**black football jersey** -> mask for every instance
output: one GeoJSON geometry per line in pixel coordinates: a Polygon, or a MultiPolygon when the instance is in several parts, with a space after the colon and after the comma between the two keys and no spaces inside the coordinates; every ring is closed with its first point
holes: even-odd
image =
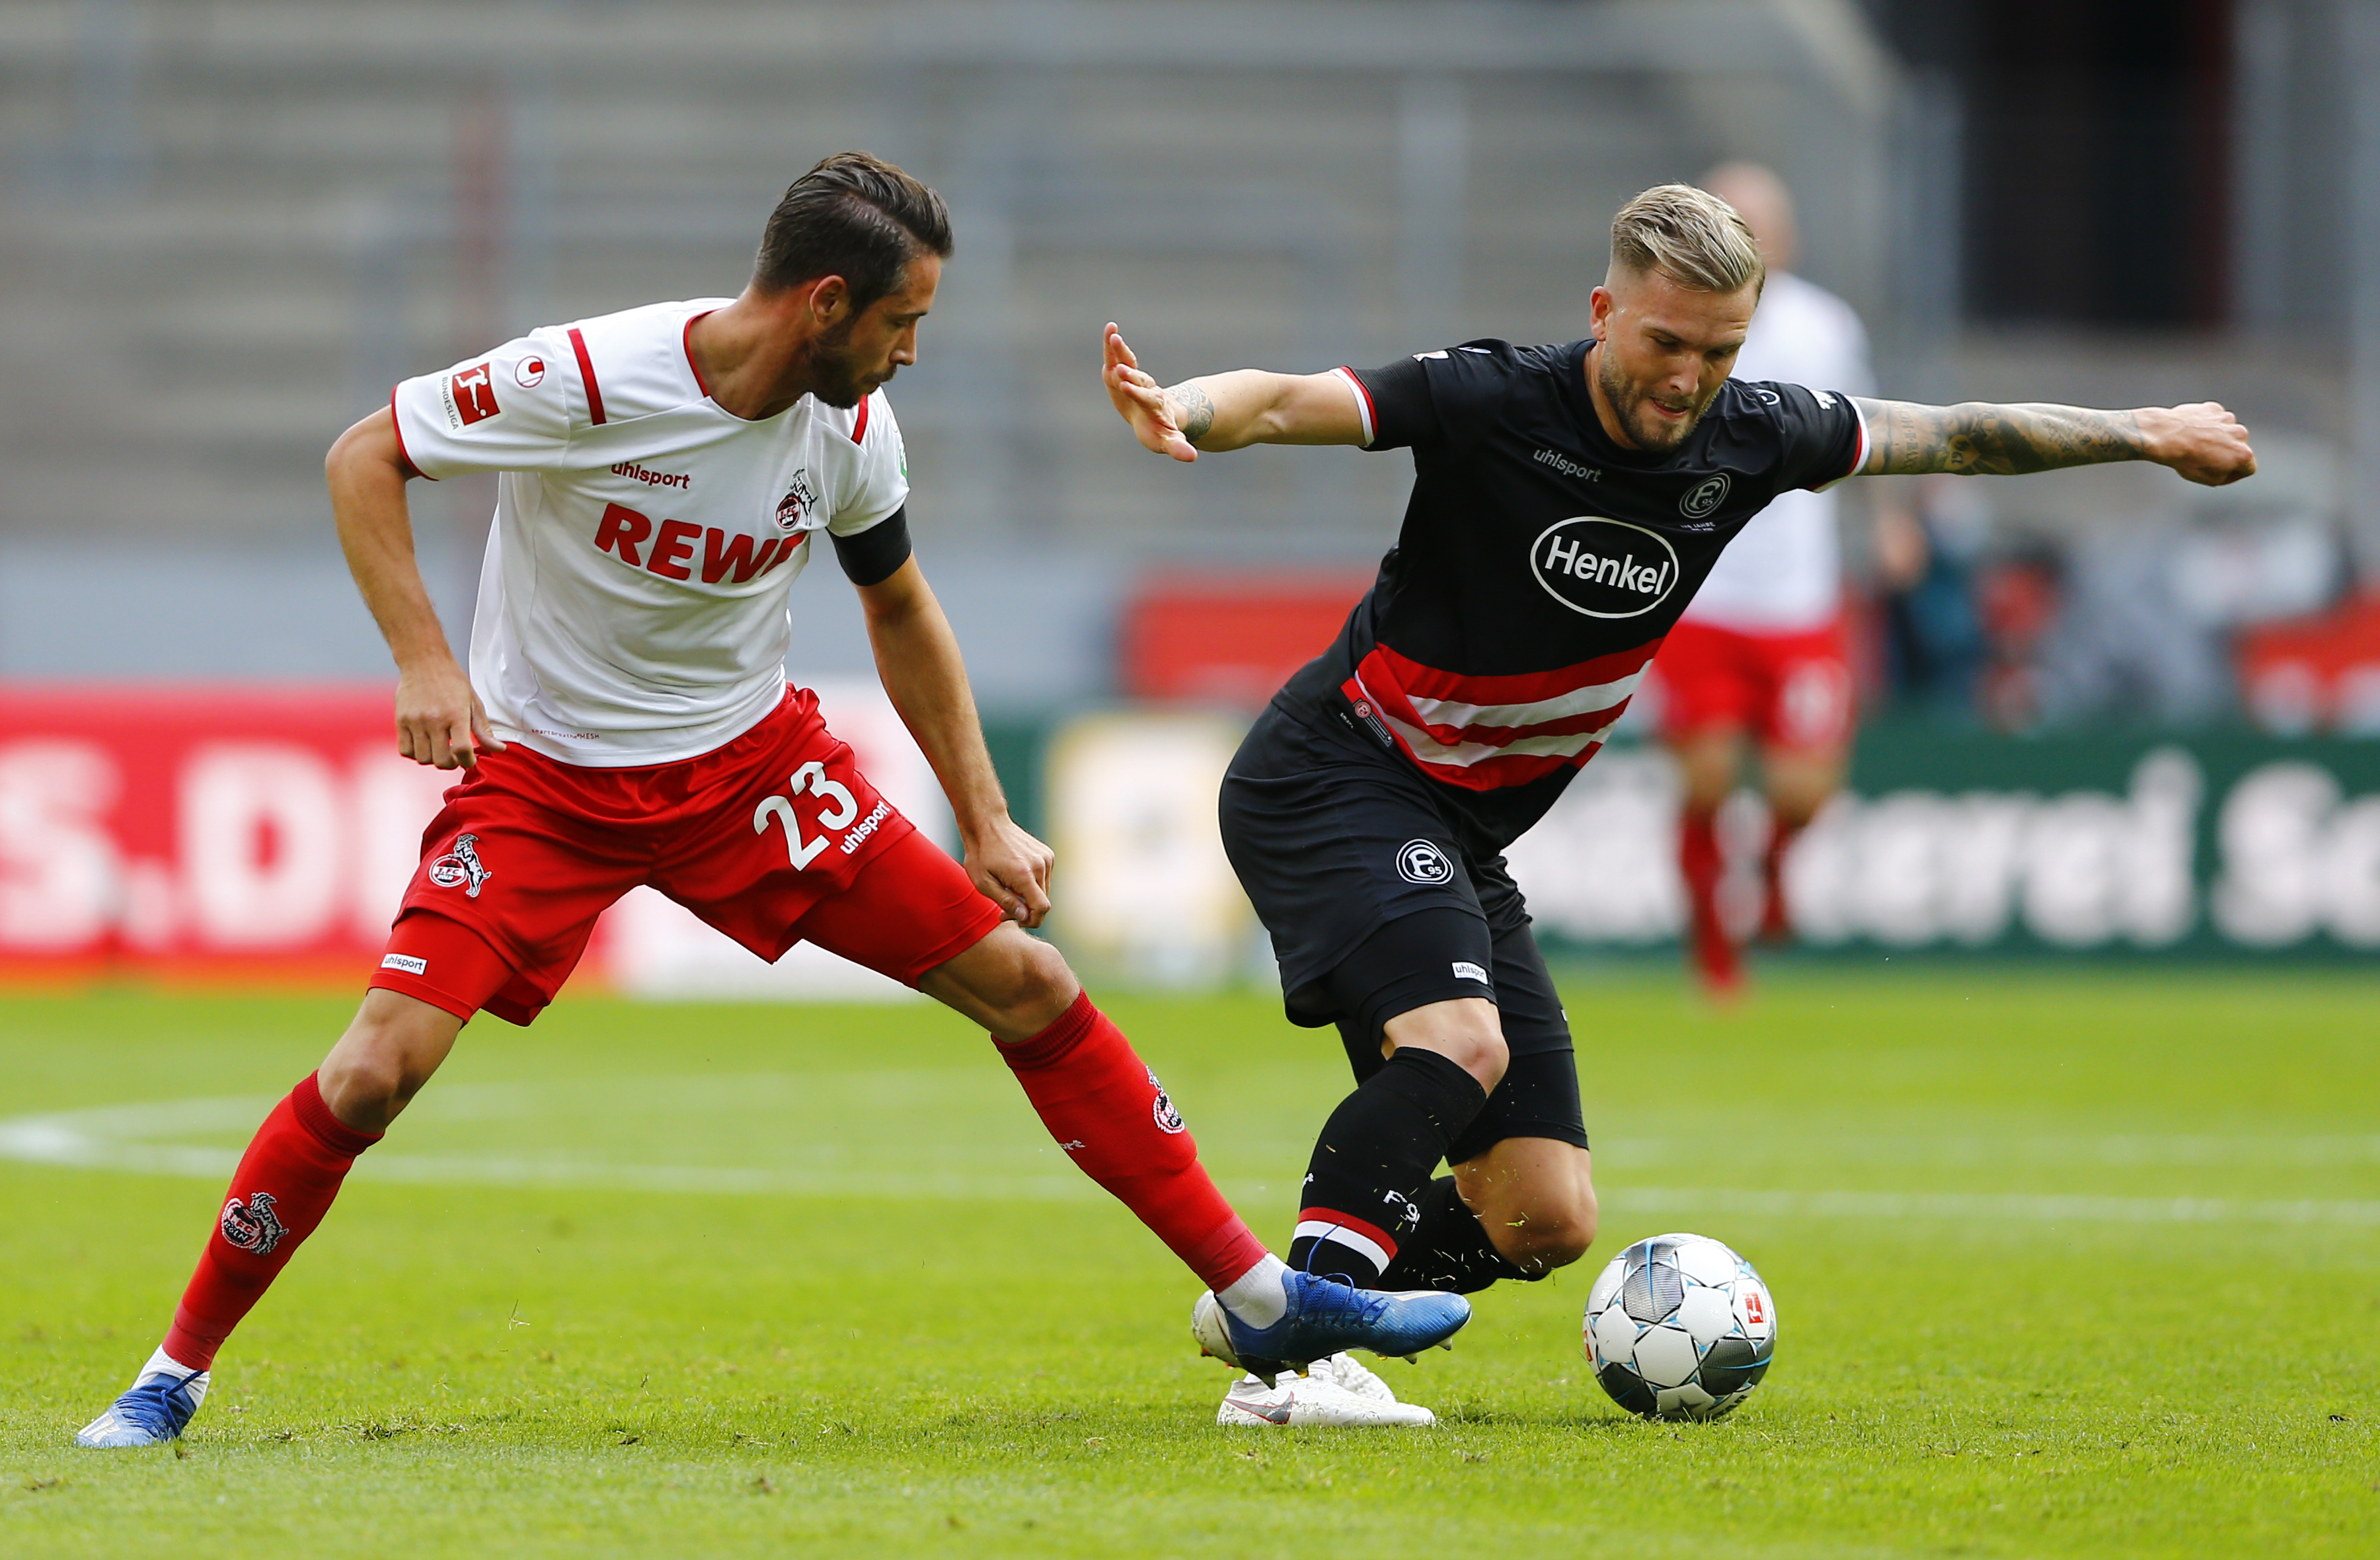
{"type": "Polygon", "coordinates": [[[1727,382],[1677,449],[1657,455],[1620,447],[1602,431],[1585,375],[1591,340],[1540,347],[1483,339],[1367,371],[1340,370],[1357,394],[1371,450],[1411,448],[1416,477],[1398,542],[1331,648],[1292,678],[1278,699],[1295,714],[1346,717],[1448,789],[1448,798],[1499,848],[1534,823],[1609,735],[1666,636],[1730,538],[1780,491],[1826,485],[1852,473],[1866,457],[1865,429],[1847,395],[1783,384],[1727,382]]]}

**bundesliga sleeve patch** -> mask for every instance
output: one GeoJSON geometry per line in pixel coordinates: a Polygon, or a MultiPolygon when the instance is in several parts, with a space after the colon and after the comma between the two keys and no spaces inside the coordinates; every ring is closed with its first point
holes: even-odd
{"type": "Polygon", "coordinates": [[[455,372],[441,384],[441,401],[451,433],[500,414],[502,409],[495,397],[490,363],[484,363],[455,372]]]}

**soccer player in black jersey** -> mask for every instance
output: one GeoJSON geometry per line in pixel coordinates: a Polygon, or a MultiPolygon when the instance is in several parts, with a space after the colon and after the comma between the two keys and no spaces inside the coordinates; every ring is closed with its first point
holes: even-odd
{"type": "Polygon", "coordinates": [[[1730,537],[1778,494],[1864,473],[2011,474],[2121,460],[2151,460],[2213,486],[2254,471],[2246,431],[2216,404],[2107,412],[2050,405],[1926,407],[1729,377],[1765,280],[1757,245],[1735,210],[1703,189],[1670,184],[1645,191],[1619,212],[1587,339],[1544,347],[1479,340],[1366,370],[1295,376],[1245,369],[1160,387],[1110,324],[1103,379],[1114,403],[1145,447],[1184,461],[1262,442],[1411,449],[1416,476],[1399,540],[1333,645],[1290,679],[1252,729],[1228,772],[1220,801],[1224,845],[1273,941],[1291,1020],[1338,1027],[1359,1084],[1324,1125],[1305,1185],[1291,1262],[1366,1286],[1478,1290],[1500,1278],[1535,1279],[1582,1256],[1595,1235],[1597,1210],[1570,1030],[1501,852],[1542,815],[1610,731],[1669,630],[1730,537]]]}

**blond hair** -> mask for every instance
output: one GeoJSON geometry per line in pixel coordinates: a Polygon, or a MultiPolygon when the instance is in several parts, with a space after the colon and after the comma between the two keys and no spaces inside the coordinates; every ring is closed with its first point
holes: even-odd
{"type": "Polygon", "coordinates": [[[1658,270],[1682,286],[1700,291],[1729,293],[1765,283],[1766,268],[1756,242],[1744,220],[1730,203],[1702,189],[1683,184],[1667,184],[1648,189],[1626,203],[1613,218],[1609,261],[1613,266],[1640,274],[1658,270]]]}

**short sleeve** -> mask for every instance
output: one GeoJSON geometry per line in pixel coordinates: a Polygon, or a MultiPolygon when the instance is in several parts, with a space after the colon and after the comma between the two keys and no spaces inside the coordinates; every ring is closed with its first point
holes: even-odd
{"type": "Polygon", "coordinates": [[[409,465],[423,476],[439,479],[473,472],[558,469],[565,466],[574,427],[585,416],[577,394],[577,370],[569,344],[542,330],[434,373],[401,382],[391,396],[400,445],[409,465]]]}
{"type": "Polygon", "coordinates": [[[1485,341],[1418,354],[1373,370],[1337,369],[1354,392],[1367,437],[1366,450],[1468,446],[1496,419],[1512,379],[1511,347],[1503,342],[1485,341]]]}
{"type": "Polygon", "coordinates": [[[903,510],[909,490],[905,448],[901,430],[881,390],[872,393],[857,408],[851,435],[858,450],[858,458],[848,467],[843,493],[838,493],[828,530],[836,537],[849,537],[875,526],[903,510]]]}
{"type": "Polygon", "coordinates": [[[1751,386],[1775,397],[1770,412],[1779,427],[1783,453],[1776,489],[1779,492],[1796,488],[1822,489],[1854,473],[1866,459],[1868,440],[1864,422],[1851,396],[1840,391],[1813,390],[1797,384],[1773,383],[1751,386]]]}

